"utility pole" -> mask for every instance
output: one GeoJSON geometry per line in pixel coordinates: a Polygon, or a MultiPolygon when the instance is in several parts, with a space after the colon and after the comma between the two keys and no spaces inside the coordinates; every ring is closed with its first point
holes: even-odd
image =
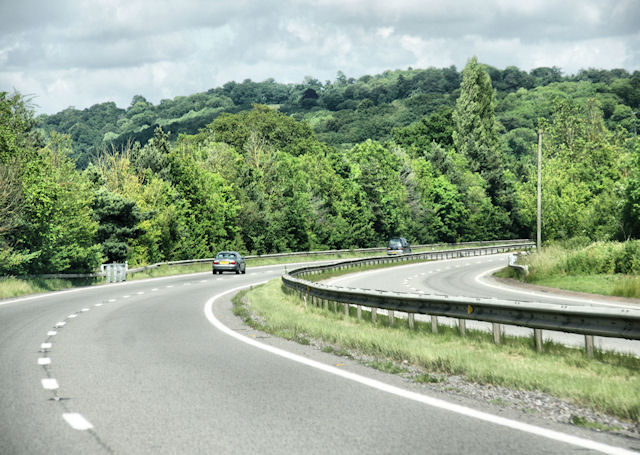
{"type": "Polygon", "coordinates": [[[540,254],[541,250],[541,163],[542,155],[541,151],[542,147],[542,130],[543,129],[539,128],[538,133],[538,156],[537,183],[537,253],[540,254]]]}

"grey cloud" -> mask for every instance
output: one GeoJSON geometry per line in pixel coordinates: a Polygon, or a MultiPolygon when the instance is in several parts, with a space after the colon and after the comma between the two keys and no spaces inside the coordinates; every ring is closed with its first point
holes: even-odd
{"type": "Polygon", "coordinates": [[[528,0],[524,2],[510,0],[464,1],[406,0],[358,0],[218,1],[118,0],[101,2],[66,0],[51,2],[24,0],[20,2],[0,2],[0,91],[15,87],[22,92],[39,94],[42,110],[50,112],[70,105],[87,106],[104,99],[130,100],[137,92],[152,100],[203,91],[231,80],[262,80],[271,77],[280,82],[298,82],[307,74],[321,80],[334,79],[338,69],[353,77],[396,68],[457,65],[460,69],[471,55],[477,55],[481,62],[502,68],[513,64],[527,70],[536,66],[558,66],[571,73],[583,67],[609,65],[640,70],[639,42],[640,2],[633,0],[564,0],[528,0]],[[614,46],[616,51],[598,55],[601,47],[614,46]],[[570,54],[573,48],[580,49],[581,61],[570,54]]]}

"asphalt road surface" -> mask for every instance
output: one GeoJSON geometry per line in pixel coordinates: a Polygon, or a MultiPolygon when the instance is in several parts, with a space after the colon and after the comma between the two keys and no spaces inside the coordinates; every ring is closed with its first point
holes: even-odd
{"type": "Polygon", "coordinates": [[[248,268],[246,275],[197,274],[80,289],[0,302],[0,454],[162,454],[263,453],[267,454],[390,453],[486,453],[499,454],[560,453],[628,453],[639,445],[637,441],[563,425],[535,422],[535,417],[475,404],[473,409],[460,398],[426,395],[419,386],[314,349],[268,336],[242,326],[231,313],[229,299],[235,289],[278,277],[283,271],[283,266],[248,268]]]}
{"type": "MultiPolygon", "coordinates": [[[[452,259],[377,270],[365,273],[350,274],[328,280],[333,284],[346,287],[373,289],[429,295],[440,295],[487,298],[493,298],[526,302],[550,303],[569,306],[605,307],[639,309],[639,303],[624,299],[579,295],[571,293],[556,294],[542,291],[504,285],[491,277],[491,272],[505,267],[508,263],[509,254],[452,259]]],[[[599,337],[595,337],[595,346],[604,350],[611,350],[640,356],[640,341],[599,337]]],[[[584,336],[551,331],[543,331],[544,339],[572,346],[584,346],[585,341],[584,336]]],[[[501,326],[505,334],[519,336],[532,336],[533,330],[521,327],[501,326]]],[[[467,328],[471,328],[489,331],[493,328],[490,323],[467,321],[467,328]]],[[[441,317],[439,323],[452,325],[458,323],[453,319],[441,317]]]]}

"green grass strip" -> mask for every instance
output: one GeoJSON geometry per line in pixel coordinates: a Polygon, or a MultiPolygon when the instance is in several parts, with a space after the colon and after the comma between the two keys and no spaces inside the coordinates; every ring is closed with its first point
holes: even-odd
{"type": "Polygon", "coordinates": [[[394,368],[386,361],[401,362],[406,361],[425,370],[425,382],[431,382],[430,372],[461,375],[474,382],[504,386],[518,389],[539,391],[637,423],[640,415],[640,358],[607,352],[596,352],[594,358],[589,358],[580,350],[546,342],[542,353],[536,353],[531,339],[515,337],[504,337],[504,344],[498,345],[493,344],[491,334],[467,329],[467,337],[459,337],[456,329],[440,326],[438,334],[432,334],[430,324],[417,321],[414,331],[408,328],[405,320],[397,318],[393,327],[389,326],[389,320],[380,314],[373,323],[369,312],[364,311],[361,321],[355,317],[356,308],[352,308],[350,317],[345,316],[342,305],[334,312],[309,305],[282,286],[281,280],[277,279],[236,297],[236,312],[254,327],[278,336],[307,344],[313,339],[335,346],[337,351],[355,350],[363,354],[379,358],[383,369],[392,372],[394,368]]]}

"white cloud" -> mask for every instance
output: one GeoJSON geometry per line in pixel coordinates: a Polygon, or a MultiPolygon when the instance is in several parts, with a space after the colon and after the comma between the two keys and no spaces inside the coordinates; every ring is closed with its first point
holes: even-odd
{"type": "Polygon", "coordinates": [[[540,66],[557,66],[570,74],[587,67],[640,69],[640,3],[635,0],[526,0],[449,1],[423,0],[295,0],[176,1],[164,0],[58,0],[54,2],[23,0],[19,2],[0,2],[0,90],[15,89],[35,96],[41,112],[56,112],[72,104],[80,109],[110,99],[125,107],[136,93],[152,101],[203,91],[231,80],[240,81],[249,78],[256,81],[272,78],[280,82],[300,82],[307,74],[320,80],[333,79],[339,69],[353,77],[399,68],[455,65],[460,69],[473,54],[482,62],[499,68],[514,65],[527,70],[540,66]]]}

